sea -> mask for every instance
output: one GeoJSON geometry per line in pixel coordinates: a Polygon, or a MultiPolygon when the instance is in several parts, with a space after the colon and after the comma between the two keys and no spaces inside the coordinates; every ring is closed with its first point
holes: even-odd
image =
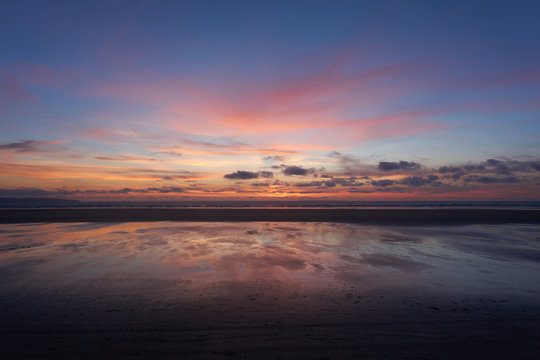
{"type": "Polygon", "coordinates": [[[106,207],[113,207],[123,208],[127,207],[144,208],[148,207],[167,208],[347,208],[378,209],[393,208],[406,209],[429,208],[485,208],[508,209],[540,209],[540,201],[352,201],[330,200],[281,200],[211,201],[207,200],[201,201],[84,201],[56,198],[0,198],[0,208],[44,208],[51,207],[58,208],[81,207],[99,208],[106,207]]]}

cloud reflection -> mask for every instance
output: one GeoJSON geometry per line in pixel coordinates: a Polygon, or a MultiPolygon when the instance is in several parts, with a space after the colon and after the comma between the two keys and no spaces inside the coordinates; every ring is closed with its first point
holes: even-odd
{"type": "Polygon", "coordinates": [[[92,279],[102,281],[138,279],[148,279],[154,281],[192,281],[196,283],[249,282],[263,283],[278,282],[284,285],[317,288],[334,287],[344,283],[367,290],[379,287],[437,287],[437,291],[444,289],[466,288],[472,291],[487,291],[495,281],[499,290],[502,282],[507,287],[528,289],[532,273],[540,270],[540,244],[536,241],[540,228],[532,225],[473,226],[429,228],[423,227],[375,227],[346,224],[318,223],[193,223],[157,222],[153,223],[55,223],[2,225],[0,230],[0,279],[4,287],[17,286],[36,287],[78,283],[92,279]],[[497,273],[502,266],[505,270],[504,274],[497,273]]]}

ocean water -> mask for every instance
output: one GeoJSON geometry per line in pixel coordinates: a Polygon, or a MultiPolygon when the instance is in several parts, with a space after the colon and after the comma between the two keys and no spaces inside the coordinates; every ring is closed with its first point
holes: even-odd
{"type": "Polygon", "coordinates": [[[98,208],[105,207],[134,207],[143,208],[147,207],[214,208],[328,208],[371,208],[375,209],[398,208],[408,209],[425,208],[478,208],[483,209],[487,208],[508,209],[540,209],[540,201],[358,201],[352,200],[348,201],[338,200],[278,200],[214,201],[207,200],[195,201],[191,200],[187,201],[156,200],[150,201],[83,201],[52,198],[0,198],[0,208],[44,208],[51,207],[55,208],[86,207],[98,208]]]}

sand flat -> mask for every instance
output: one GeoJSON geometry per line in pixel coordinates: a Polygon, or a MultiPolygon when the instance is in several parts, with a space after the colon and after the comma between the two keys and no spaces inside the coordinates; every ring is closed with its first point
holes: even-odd
{"type": "Polygon", "coordinates": [[[446,209],[442,208],[426,209],[361,209],[353,208],[349,209],[339,208],[318,209],[300,208],[293,209],[237,208],[230,209],[218,208],[51,208],[49,209],[0,209],[0,223],[47,222],[59,221],[64,222],[80,222],[84,221],[107,222],[148,221],[249,221],[352,222],[356,223],[393,225],[466,224],[485,223],[489,224],[504,223],[540,223],[540,210],[508,209],[446,209]]]}
{"type": "Polygon", "coordinates": [[[0,226],[0,358],[137,358],[248,359],[303,358],[309,359],[376,358],[534,358],[539,349],[540,295],[539,291],[540,255],[540,227],[534,224],[434,226],[390,226],[335,223],[267,222],[69,222],[4,224],[0,226]]]}

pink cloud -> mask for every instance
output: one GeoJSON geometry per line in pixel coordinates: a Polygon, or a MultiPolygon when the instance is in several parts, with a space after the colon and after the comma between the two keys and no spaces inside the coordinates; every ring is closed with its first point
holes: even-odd
{"type": "Polygon", "coordinates": [[[24,103],[37,104],[41,103],[40,99],[36,96],[25,90],[23,88],[13,75],[5,72],[0,74],[0,109],[8,104],[15,103],[24,103]]]}
{"type": "MultiPolygon", "coordinates": [[[[320,71],[303,76],[282,78],[274,81],[249,84],[232,82],[226,94],[198,87],[185,81],[176,79],[161,81],[143,73],[136,81],[102,83],[86,92],[87,96],[112,97],[143,103],[157,107],[152,119],[158,126],[188,133],[202,134],[245,135],[256,135],[262,132],[271,133],[297,132],[317,128],[326,129],[337,125],[341,127],[355,122],[347,122],[342,112],[352,106],[356,108],[363,106],[371,109],[389,101],[400,93],[391,82],[396,76],[416,70],[409,64],[382,67],[360,72],[346,71],[341,62],[335,62],[320,71]]],[[[383,135],[383,126],[377,125],[378,132],[370,132],[375,136],[383,135]]],[[[401,133],[389,128],[386,136],[397,136],[401,133]]],[[[409,133],[413,132],[414,127],[410,127],[409,133]]]]}
{"type": "Polygon", "coordinates": [[[415,112],[408,112],[351,121],[344,121],[336,122],[335,125],[341,134],[347,138],[358,140],[366,140],[382,138],[408,136],[418,134],[424,134],[428,132],[448,128],[449,125],[439,122],[430,121],[429,117],[440,114],[436,112],[419,111],[415,112]]]}

